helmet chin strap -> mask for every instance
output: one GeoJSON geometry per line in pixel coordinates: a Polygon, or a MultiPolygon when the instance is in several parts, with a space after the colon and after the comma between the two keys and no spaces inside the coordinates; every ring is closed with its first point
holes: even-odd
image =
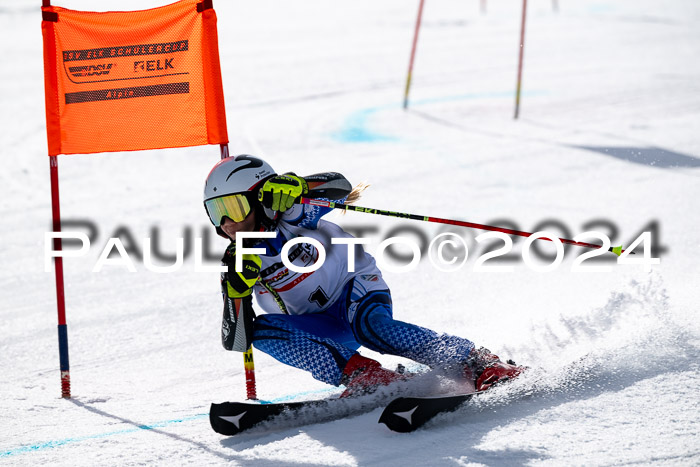
{"type": "Polygon", "coordinates": [[[230,241],[231,240],[230,238],[223,230],[220,226],[216,226],[218,227],[215,227],[216,233],[220,236],[230,241]]]}

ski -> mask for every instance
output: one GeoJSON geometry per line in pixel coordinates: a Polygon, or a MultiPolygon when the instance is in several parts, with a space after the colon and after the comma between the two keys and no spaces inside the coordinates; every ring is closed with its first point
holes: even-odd
{"type": "Polygon", "coordinates": [[[399,397],[390,402],[383,411],[379,419],[379,423],[384,423],[390,430],[403,433],[410,432],[415,430],[423,425],[439,414],[449,412],[456,410],[464,403],[476,395],[486,391],[479,391],[470,393],[447,396],[427,397],[399,397]]]}
{"type": "Polygon", "coordinates": [[[558,375],[565,375],[558,384],[554,384],[551,375],[547,375],[542,369],[528,369],[530,383],[523,385],[512,386],[510,381],[501,381],[484,390],[467,392],[452,395],[414,396],[409,395],[393,399],[384,409],[379,419],[379,423],[383,423],[392,431],[404,433],[411,432],[421,427],[438,415],[455,411],[475,397],[494,390],[498,391],[498,396],[488,401],[482,399],[474,406],[481,406],[481,403],[487,404],[492,409],[499,407],[504,407],[515,402],[536,396],[540,397],[552,394],[555,389],[563,391],[589,380],[591,376],[591,368],[596,366],[596,360],[590,355],[585,355],[578,360],[568,364],[558,370],[558,375]]]}
{"type": "Polygon", "coordinates": [[[212,428],[218,433],[228,436],[236,435],[242,432],[254,429],[266,430],[270,428],[279,429],[326,422],[354,416],[369,412],[388,403],[392,398],[396,397],[396,392],[390,390],[380,391],[360,396],[343,398],[335,397],[325,399],[275,403],[235,402],[211,403],[209,417],[212,428]]]}
{"type": "Polygon", "coordinates": [[[236,435],[284,414],[294,417],[294,413],[310,408],[321,408],[329,404],[329,400],[319,400],[315,401],[308,401],[281,403],[271,403],[267,404],[257,403],[235,402],[211,403],[209,418],[212,428],[218,433],[229,436],[236,435]]]}
{"type": "Polygon", "coordinates": [[[211,426],[216,432],[229,437],[247,431],[263,431],[271,429],[282,429],[327,422],[360,415],[384,406],[399,395],[412,396],[426,394],[416,390],[420,388],[419,378],[413,376],[410,380],[394,382],[390,385],[377,388],[365,394],[344,397],[336,395],[326,398],[274,403],[248,402],[224,402],[211,404],[209,416],[211,426]]]}

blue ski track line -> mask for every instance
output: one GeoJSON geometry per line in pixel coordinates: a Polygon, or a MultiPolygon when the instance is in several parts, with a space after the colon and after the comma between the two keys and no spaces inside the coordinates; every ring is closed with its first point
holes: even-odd
{"type": "MultiPolygon", "coordinates": [[[[351,113],[345,120],[344,124],[339,130],[332,132],[330,136],[336,141],[348,143],[398,142],[400,138],[379,133],[368,128],[368,120],[375,114],[382,111],[391,110],[397,110],[398,104],[393,104],[364,108],[351,113]]],[[[505,98],[512,98],[515,94],[511,91],[503,91],[501,92],[491,92],[471,93],[460,95],[412,100],[410,102],[411,107],[447,102],[462,100],[505,98]]],[[[536,97],[545,96],[550,93],[542,90],[533,90],[531,91],[522,91],[521,97],[536,97]]]]}
{"type": "MultiPolygon", "coordinates": [[[[41,451],[90,440],[151,430],[181,423],[207,418],[209,416],[208,412],[195,415],[156,422],[151,424],[141,425],[137,427],[102,433],[93,434],[76,437],[47,441],[29,445],[25,445],[4,451],[0,451],[0,459],[28,453],[41,451]]],[[[337,388],[327,388],[318,390],[306,391],[279,397],[274,399],[258,402],[264,404],[278,403],[291,401],[295,399],[312,395],[329,394],[337,392],[337,388]]]]}

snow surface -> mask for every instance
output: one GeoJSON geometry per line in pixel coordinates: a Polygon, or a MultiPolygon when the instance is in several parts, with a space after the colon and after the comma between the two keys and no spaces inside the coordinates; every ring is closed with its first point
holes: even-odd
{"type": "MultiPolygon", "coordinates": [[[[99,155],[60,156],[61,207],[64,220],[91,219],[100,229],[88,256],[64,261],[73,400],[60,399],[53,271],[44,272],[44,233],[50,229],[50,192],[46,152],[39,0],[0,1],[0,151],[2,155],[0,210],[0,465],[527,465],[700,465],[699,270],[700,146],[700,3],[693,1],[567,1],[531,0],[528,16],[521,119],[512,120],[521,4],[516,0],[489,2],[483,14],[478,1],[426,1],[409,111],[401,110],[402,95],[418,1],[330,2],[216,1],[231,153],[251,153],[266,157],[279,172],[340,171],[352,181],[372,183],[359,205],[486,223],[506,219],[531,232],[544,220],[558,220],[572,236],[589,229],[618,229],[617,242],[627,244],[656,220],[663,259],[650,273],[637,265],[614,265],[608,273],[571,272],[574,249],[554,272],[538,274],[518,261],[513,272],[474,272],[476,249],[462,271],[441,274],[424,259],[413,273],[387,273],[397,318],[469,338],[506,358],[531,366],[533,371],[479,403],[438,419],[414,434],[395,434],[377,423],[379,410],[336,422],[223,438],[210,429],[207,416],[209,402],[245,399],[242,357],[223,349],[218,338],[221,308],[217,273],[196,272],[191,255],[179,272],[158,275],[136,261],[136,274],[114,266],[90,272],[109,236],[126,226],[140,249],[154,227],[166,252],[188,226],[197,238],[211,232],[200,201],[203,179],[219,156],[217,147],[99,155]]],[[[257,394],[264,400],[327,397],[337,391],[256,351],[257,394]]],[[[395,227],[415,228],[417,223],[350,213],[332,218],[347,227],[377,227],[370,251],[395,227]]],[[[125,9],[158,6],[159,1],[65,0],[60,5],[77,9],[125,9]]],[[[365,352],[391,366],[402,360],[365,352]]],[[[419,226],[430,237],[441,231],[434,225],[419,226]]],[[[460,232],[470,238],[481,232],[460,232]]]]}

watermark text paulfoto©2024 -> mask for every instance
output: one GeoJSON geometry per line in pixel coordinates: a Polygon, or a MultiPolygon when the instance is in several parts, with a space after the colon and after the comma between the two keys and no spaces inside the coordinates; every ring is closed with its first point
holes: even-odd
{"type": "MultiPolygon", "coordinates": [[[[426,248],[421,242],[406,236],[391,236],[380,241],[373,253],[380,269],[395,273],[414,272],[426,252],[430,263],[437,270],[445,272],[455,272],[463,269],[469,257],[469,247],[464,238],[453,232],[443,232],[433,237],[426,248]],[[398,246],[408,253],[399,254],[393,249],[398,246]]],[[[587,250],[582,248],[577,248],[580,252],[570,266],[573,272],[612,272],[613,265],[600,265],[600,260],[614,252],[617,264],[630,264],[639,266],[649,271],[652,265],[660,264],[660,258],[653,257],[653,237],[650,231],[643,232],[624,249],[611,247],[611,241],[605,233],[591,230],[575,236],[574,241],[595,241],[601,248],[587,250]],[[629,254],[640,247],[634,256],[629,254]]],[[[345,248],[347,255],[348,272],[354,272],[357,249],[375,243],[371,239],[362,237],[344,237],[323,239],[326,246],[318,239],[307,237],[298,237],[286,242],[281,251],[281,260],[286,267],[295,272],[308,273],[320,269],[326,261],[326,248],[345,248]],[[295,264],[289,260],[289,249],[298,244],[304,244],[316,261],[307,267],[295,264]]],[[[537,272],[551,272],[561,266],[565,256],[564,245],[556,234],[546,231],[538,231],[526,238],[519,256],[528,268],[537,272]],[[554,257],[543,255],[532,246],[540,240],[554,246],[556,252],[554,257]]],[[[79,231],[45,232],[45,270],[50,272],[52,259],[56,258],[84,256],[88,254],[91,242],[87,234],[79,231]],[[57,249],[58,238],[79,241],[80,249],[57,249]]],[[[473,267],[473,272],[513,272],[514,266],[500,264],[509,254],[512,259],[513,240],[510,236],[500,232],[487,232],[473,238],[477,244],[503,243],[500,248],[488,249],[478,256],[473,267]]],[[[121,267],[136,273],[133,261],[119,236],[108,240],[91,272],[100,272],[104,266],[121,267]]],[[[176,272],[182,268],[184,263],[185,239],[177,238],[174,264],[163,266],[154,264],[150,238],[144,238],[142,259],[146,269],[153,272],[164,273],[176,272]]],[[[257,247],[244,247],[241,240],[275,238],[278,234],[274,232],[239,232],[237,240],[236,270],[242,269],[242,254],[265,254],[265,249],[257,247]]],[[[217,272],[226,271],[228,267],[221,265],[204,265],[202,238],[194,238],[195,272],[217,272]]]]}

